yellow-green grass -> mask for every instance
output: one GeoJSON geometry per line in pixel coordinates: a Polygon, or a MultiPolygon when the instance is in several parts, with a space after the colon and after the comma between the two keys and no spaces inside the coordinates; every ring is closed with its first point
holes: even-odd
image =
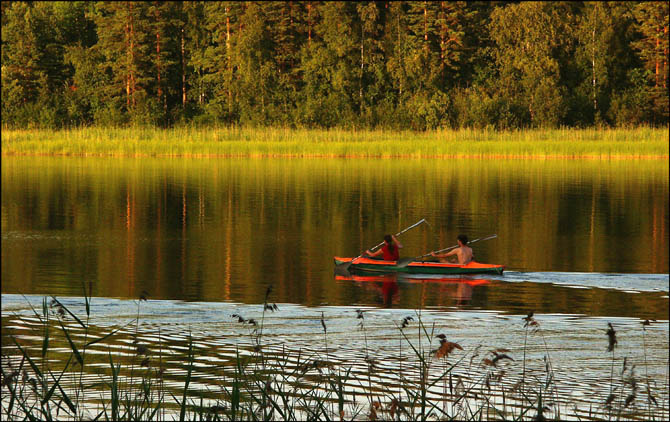
{"type": "Polygon", "coordinates": [[[669,158],[668,128],[643,127],[626,129],[543,129],[508,131],[496,131],[467,129],[418,132],[405,131],[367,130],[263,128],[216,127],[207,128],[181,127],[167,129],[149,128],[112,128],[90,127],[54,131],[40,129],[22,130],[6,129],[2,131],[2,154],[126,156],[230,156],[265,157],[276,156],[297,157],[476,157],[617,158],[669,158]]]}

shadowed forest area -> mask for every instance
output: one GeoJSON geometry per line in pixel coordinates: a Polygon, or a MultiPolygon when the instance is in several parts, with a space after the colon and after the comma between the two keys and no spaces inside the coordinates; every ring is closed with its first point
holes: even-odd
{"type": "Polygon", "coordinates": [[[443,128],[483,128],[498,129],[645,125],[664,126],[668,125],[668,38],[669,2],[316,2],[14,2],[2,2],[2,118],[5,128],[142,125],[162,127],[185,124],[412,130],[443,128]]]}

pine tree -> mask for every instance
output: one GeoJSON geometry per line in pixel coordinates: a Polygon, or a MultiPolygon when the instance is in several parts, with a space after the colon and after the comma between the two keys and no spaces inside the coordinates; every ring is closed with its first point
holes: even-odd
{"type": "Polygon", "coordinates": [[[152,79],[146,62],[149,58],[150,45],[146,15],[148,4],[141,2],[98,2],[95,19],[98,30],[99,41],[94,48],[104,57],[103,71],[113,75],[113,83],[105,88],[105,95],[118,108],[122,103],[127,112],[133,112],[137,110],[138,102],[142,102],[146,97],[146,86],[148,81],[152,79]]]}
{"type": "Polygon", "coordinates": [[[2,25],[2,96],[3,116],[12,115],[12,108],[20,107],[24,104],[36,102],[40,85],[46,81],[46,72],[40,64],[41,60],[41,52],[40,37],[36,30],[42,26],[38,15],[32,6],[23,2],[15,2],[4,9],[4,15],[2,25]]]}
{"type": "Polygon", "coordinates": [[[636,26],[641,35],[640,39],[632,44],[638,51],[640,57],[648,71],[649,79],[653,86],[650,92],[654,108],[655,119],[660,123],[667,124],[669,116],[668,88],[668,49],[669,41],[668,24],[670,17],[670,3],[666,1],[660,2],[642,2],[637,4],[633,12],[637,22],[636,26]]]}
{"type": "Polygon", "coordinates": [[[184,108],[190,97],[200,108],[204,106],[210,91],[206,88],[205,79],[206,52],[212,38],[207,28],[205,13],[206,2],[184,2],[182,5],[183,25],[180,29],[180,51],[181,79],[180,83],[181,93],[181,104],[184,108]],[[189,87],[194,91],[191,95],[187,92],[189,87]]]}
{"type": "Polygon", "coordinates": [[[239,113],[239,107],[237,95],[239,74],[234,55],[234,46],[241,29],[239,20],[245,9],[245,4],[240,2],[206,2],[204,8],[206,29],[211,35],[211,40],[206,47],[201,61],[203,74],[202,82],[205,87],[205,92],[211,92],[211,98],[207,105],[211,113],[217,118],[229,122],[236,121],[239,113]]]}
{"type": "Polygon", "coordinates": [[[3,6],[2,31],[2,96],[3,120],[10,123],[19,118],[24,125],[33,124],[56,126],[67,124],[68,119],[63,97],[73,87],[71,81],[73,69],[65,64],[64,55],[67,47],[77,43],[86,45],[95,42],[91,22],[87,21],[84,16],[86,5],[82,3],[34,2],[36,3],[14,2],[3,6]]]}

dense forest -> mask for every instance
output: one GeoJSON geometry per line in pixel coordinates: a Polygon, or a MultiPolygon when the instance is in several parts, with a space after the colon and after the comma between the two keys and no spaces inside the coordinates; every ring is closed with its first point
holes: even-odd
{"type": "Polygon", "coordinates": [[[668,40],[669,2],[363,2],[14,2],[2,2],[2,126],[55,128],[88,125],[141,125],[166,126],[182,124],[412,129],[453,128],[467,127],[505,129],[534,127],[668,125],[668,40]]]}

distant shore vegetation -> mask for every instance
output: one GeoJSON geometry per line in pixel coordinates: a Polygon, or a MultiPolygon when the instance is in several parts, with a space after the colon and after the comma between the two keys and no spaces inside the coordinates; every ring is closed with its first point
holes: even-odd
{"type": "Polygon", "coordinates": [[[2,155],[36,155],[200,157],[358,157],[381,158],[405,157],[416,158],[457,157],[482,158],[500,157],[511,158],[571,158],[622,159],[669,158],[668,129],[645,127],[630,129],[531,129],[508,131],[461,129],[455,130],[446,129],[418,131],[267,128],[221,127],[207,127],[201,128],[189,126],[168,128],[136,127],[115,128],[89,127],[56,130],[48,129],[3,129],[2,134],[2,155]]]}
{"type": "Polygon", "coordinates": [[[495,130],[652,126],[668,128],[668,27],[670,2],[658,2],[333,2],[311,1],[273,2],[34,2],[2,1],[2,120],[4,127],[57,129],[87,126],[169,127],[189,125],[407,131],[480,129],[495,130]]]}

